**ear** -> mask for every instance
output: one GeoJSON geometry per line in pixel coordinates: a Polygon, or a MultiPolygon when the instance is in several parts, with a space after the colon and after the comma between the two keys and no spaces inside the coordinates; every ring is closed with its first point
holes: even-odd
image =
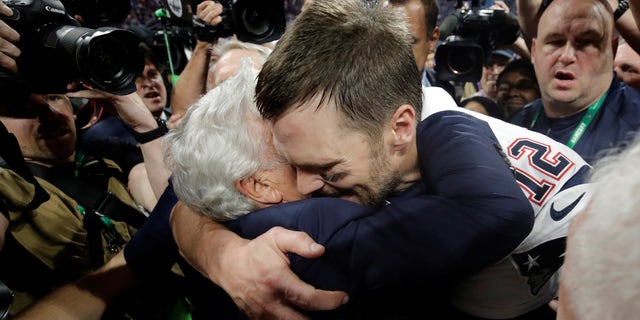
{"type": "Polygon", "coordinates": [[[283,199],[282,195],[278,190],[274,188],[270,180],[265,180],[256,175],[254,175],[247,178],[237,180],[234,184],[240,193],[258,203],[262,207],[283,203],[283,199]]]}
{"type": "Polygon", "coordinates": [[[530,57],[531,61],[532,64],[535,65],[535,60],[536,42],[537,38],[532,38],[531,43],[530,57]]]}
{"type": "Polygon", "coordinates": [[[393,144],[394,148],[404,148],[415,143],[416,127],[416,114],[415,110],[411,105],[404,104],[397,108],[391,120],[391,125],[393,136],[393,144]]]}
{"type": "Polygon", "coordinates": [[[618,35],[614,35],[612,38],[612,49],[613,57],[615,58],[617,53],[617,49],[619,44],[619,37],[618,35]]]}
{"type": "Polygon", "coordinates": [[[437,25],[434,29],[430,39],[430,44],[429,53],[435,52],[435,47],[437,46],[440,35],[439,27],[437,25]]]}

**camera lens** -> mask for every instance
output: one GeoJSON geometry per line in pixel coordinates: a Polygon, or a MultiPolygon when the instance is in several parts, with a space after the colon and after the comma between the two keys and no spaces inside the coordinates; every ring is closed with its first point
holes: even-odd
{"type": "Polygon", "coordinates": [[[102,28],[89,35],[88,35],[79,40],[79,44],[77,50],[77,65],[82,77],[89,80],[102,89],[114,93],[121,94],[130,93],[135,91],[135,80],[144,68],[144,61],[139,49],[139,40],[135,34],[125,30],[102,28]]]}
{"type": "Polygon", "coordinates": [[[455,75],[465,75],[473,71],[477,64],[482,62],[477,60],[472,51],[466,50],[451,50],[448,55],[446,61],[448,67],[451,73],[455,75]]]}
{"type": "Polygon", "coordinates": [[[144,68],[144,60],[139,49],[140,40],[135,34],[127,30],[104,27],[97,30],[74,26],[64,25],[51,30],[46,37],[45,46],[54,50],[59,58],[60,65],[67,69],[61,72],[73,76],[72,80],[79,79],[87,82],[97,88],[108,92],[121,95],[136,92],[135,81],[144,68]]]}
{"type": "Polygon", "coordinates": [[[256,36],[264,36],[266,33],[271,31],[271,28],[268,15],[266,11],[264,11],[268,8],[259,8],[260,4],[252,3],[259,7],[249,7],[243,10],[241,14],[242,23],[247,32],[256,36]]]}
{"type": "Polygon", "coordinates": [[[236,34],[239,40],[255,43],[262,43],[275,40],[281,36],[285,29],[284,4],[283,0],[263,0],[259,1],[251,0],[238,0],[233,4],[232,13],[232,19],[236,34]]]}
{"type": "Polygon", "coordinates": [[[452,38],[440,45],[437,50],[435,55],[436,65],[436,74],[439,79],[450,81],[475,82],[480,79],[482,72],[482,64],[484,55],[483,48],[473,41],[464,40],[456,38],[452,38]]]}

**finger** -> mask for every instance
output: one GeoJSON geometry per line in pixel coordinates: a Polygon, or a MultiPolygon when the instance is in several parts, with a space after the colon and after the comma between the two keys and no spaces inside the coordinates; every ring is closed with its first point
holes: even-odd
{"type": "Polygon", "coordinates": [[[221,5],[217,3],[203,2],[197,8],[196,12],[196,16],[200,17],[202,20],[208,14],[220,15],[222,13],[223,9],[222,5],[221,5]]]}
{"type": "Polygon", "coordinates": [[[15,73],[16,71],[17,73],[17,66],[16,61],[12,58],[6,55],[2,54],[0,54],[0,66],[5,68],[15,73]]]}
{"type": "Polygon", "coordinates": [[[275,227],[266,232],[273,235],[273,239],[277,247],[284,252],[291,252],[306,258],[315,258],[321,256],[324,252],[324,247],[316,242],[307,234],[303,232],[287,230],[281,227],[275,227]]]}
{"type": "Polygon", "coordinates": [[[298,307],[304,310],[315,311],[333,310],[348,302],[348,296],[346,292],[342,291],[330,291],[317,289],[312,286],[305,283],[300,280],[295,286],[290,286],[291,290],[285,290],[285,300],[298,307]]]}
{"type": "Polygon", "coordinates": [[[196,6],[196,15],[198,15],[209,8],[212,5],[213,1],[203,1],[196,6]]]}
{"type": "Polygon", "coordinates": [[[549,301],[549,307],[555,312],[557,312],[559,304],[558,300],[556,299],[549,301]]]}
{"type": "Polygon", "coordinates": [[[5,22],[0,20],[0,38],[6,39],[7,40],[12,43],[16,43],[18,42],[20,38],[20,34],[15,30],[7,25],[5,22]]]}
{"type": "Polygon", "coordinates": [[[0,1],[0,14],[4,15],[5,16],[11,16],[13,13],[11,9],[3,2],[0,1]]]}
{"type": "Polygon", "coordinates": [[[202,19],[206,22],[213,27],[214,27],[221,23],[222,21],[222,17],[218,15],[217,16],[209,17],[208,15],[207,19],[202,19]]]}
{"type": "Polygon", "coordinates": [[[257,317],[252,318],[255,319],[275,319],[296,320],[309,320],[310,318],[305,316],[301,313],[290,306],[279,304],[270,304],[268,312],[266,312],[269,316],[257,317]]]}

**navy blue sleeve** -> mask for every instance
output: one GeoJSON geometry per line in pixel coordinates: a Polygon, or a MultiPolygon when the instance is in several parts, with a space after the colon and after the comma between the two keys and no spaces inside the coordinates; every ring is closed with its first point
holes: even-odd
{"type": "Polygon", "coordinates": [[[173,237],[169,220],[172,209],[178,200],[173,190],[171,182],[160,198],[154,209],[143,225],[134,235],[124,248],[124,254],[127,264],[134,272],[138,277],[148,277],[169,271],[179,257],[179,253],[177,245],[173,237]]]}
{"type": "Polygon", "coordinates": [[[393,198],[390,204],[375,210],[337,199],[313,199],[265,209],[246,216],[228,226],[243,236],[252,238],[276,225],[306,232],[326,247],[325,255],[317,259],[306,259],[291,255],[292,269],[304,280],[318,288],[348,291],[352,296],[386,287],[400,286],[409,282],[434,289],[448,287],[452,282],[482,269],[500,260],[518,245],[531,230],[534,216],[530,205],[524,196],[506,162],[497,149],[496,140],[486,123],[457,112],[440,115],[424,122],[419,129],[419,153],[425,191],[421,195],[393,198]]]}

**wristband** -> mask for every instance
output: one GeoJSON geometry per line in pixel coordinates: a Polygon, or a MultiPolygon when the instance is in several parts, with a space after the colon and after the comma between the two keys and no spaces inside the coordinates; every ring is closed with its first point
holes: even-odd
{"type": "Polygon", "coordinates": [[[166,126],[166,121],[162,119],[156,118],[156,120],[158,127],[149,131],[141,133],[132,130],[132,133],[135,139],[138,143],[143,144],[152,141],[165,135],[168,131],[167,124],[166,126]]]}
{"type": "Polygon", "coordinates": [[[618,5],[615,11],[614,12],[614,20],[617,21],[629,8],[628,0],[619,0],[618,5]]]}

